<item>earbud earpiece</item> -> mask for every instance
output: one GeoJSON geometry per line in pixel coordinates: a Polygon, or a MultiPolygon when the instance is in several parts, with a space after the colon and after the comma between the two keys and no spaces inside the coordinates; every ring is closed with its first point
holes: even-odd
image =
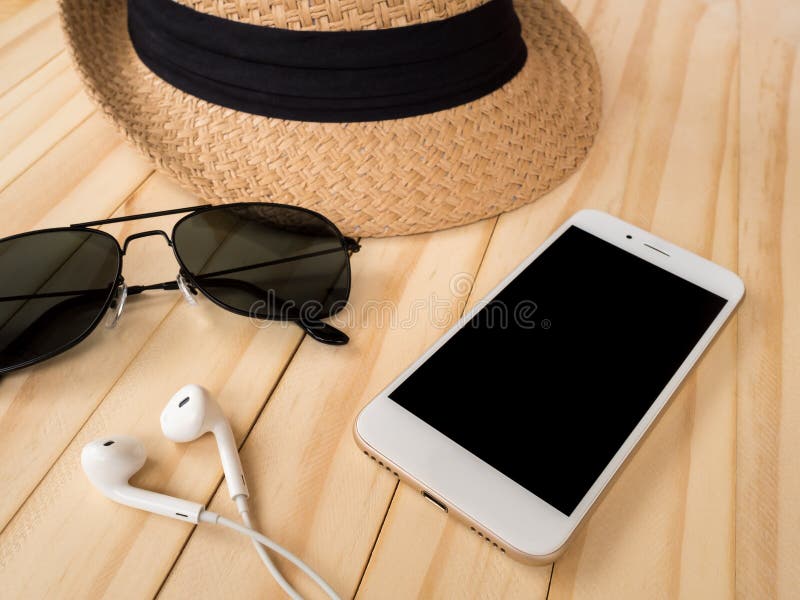
{"type": "Polygon", "coordinates": [[[239,496],[249,497],[249,492],[245,481],[236,443],[230,426],[218,404],[213,400],[207,390],[198,385],[190,384],[183,387],[174,394],[161,413],[160,420],[162,431],[168,439],[180,443],[192,441],[207,433],[212,433],[216,440],[228,489],[232,500],[239,496]]]}
{"type": "MultiPolygon", "coordinates": [[[[212,399],[208,391],[198,385],[190,384],[183,387],[174,394],[161,413],[160,421],[163,433],[169,439],[176,442],[190,442],[210,432],[215,436],[230,497],[234,500],[244,523],[247,528],[252,528],[248,500],[249,494],[234,438],[229,424],[218,404],[212,399]]],[[[282,575],[264,549],[258,542],[254,540],[255,547],[262,561],[278,583],[293,600],[300,600],[300,596],[282,575]]]]}
{"type": "Polygon", "coordinates": [[[81,455],[82,468],[92,484],[107,497],[114,501],[128,506],[184,521],[198,523],[200,514],[204,509],[203,505],[129,485],[130,478],[143,467],[146,461],[146,451],[139,441],[129,436],[111,436],[96,440],[84,446],[81,455]]]}
{"type": "Polygon", "coordinates": [[[134,508],[192,523],[205,522],[225,526],[251,538],[263,562],[278,583],[293,600],[302,600],[299,595],[280,573],[264,549],[269,548],[293,563],[305,573],[333,600],[340,600],[335,592],[318,574],[299,558],[278,544],[252,528],[247,507],[247,490],[230,426],[218,406],[202,387],[189,385],[179,390],[168,403],[161,415],[162,430],[168,438],[181,442],[190,441],[210,432],[214,434],[217,441],[229,490],[239,509],[245,525],[234,522],[214,512],[208,511],[200,504],[131,486],[129,480],[146,463],[146,451],[139,441],[129,436],[110,436],[96,440],[84,446],[80,457],[83,470],[92,484],[109,499],[134,508]]]}

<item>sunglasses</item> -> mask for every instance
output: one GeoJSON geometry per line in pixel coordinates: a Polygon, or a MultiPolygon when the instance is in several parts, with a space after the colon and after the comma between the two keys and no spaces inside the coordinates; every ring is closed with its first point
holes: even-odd
{"type": "Polygon", "coordinates": [[[0,240],[0,374],[41,362],[74,347],[92,332],[110,308],[107,326],[114,327],[121,316],[127,297],[151,290],[180,290],[191,304],[199,292],[222,308],[251,318],[294,322],[314,339],[327,344],[347,344],[349,336],[323,321],[345,307],[350,293],[350,254],[359,250],[358,241],[344,236],[332,222],[316,212],[299,207],[268,203],[242,203],[185,208],[107,219],[20,234],[0,240]],[[163,236],[173,250],[180,268],[177,280],[149,285],[127,286],[122,276],[122,259],[131,241],[148,236],[163,236]],[[145,231],[128,236],[122,246],[109,233],[91,228],[101,225],[189,212],[174,225],[171,236],[162,230],[145,231]]]}

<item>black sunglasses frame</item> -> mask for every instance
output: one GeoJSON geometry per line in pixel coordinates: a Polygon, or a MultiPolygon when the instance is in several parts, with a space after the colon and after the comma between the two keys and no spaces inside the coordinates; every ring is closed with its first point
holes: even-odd
{"type": "MultiPolygon", "coordinates": [[[[69,343],[28,361],[8,367],[0,367],[0,376],[48,360],[69,350],[81,343],[93,332],[103,319],[109,309],[114,307],[120,287],[125,283],[122,274],[123,258],[131,241],[152,236],[162,236],[172,250],[180,268],[179,273],[186,281],[192,293],[200,292],[214,304],[234,314],[251,317],[252,313],[231,306],[219,300],[207,292],[188,269],[179,254],[173,241],[176,230],[181,223],[203,212],[251,206],[269,206],[302,212],[322,220],[336,233],[345,256],[347,275],[347,299],[351,289],[351,278],[350,255],[360,250],[360,243],[355,239],[343,235],[335,224],[324,216],[312,210],[297,206],[262,202],[242,202],[220,205],[205,205],[130,215],[73,224],[67,227],[48,228],[16,234],[0,239],[0,243],[43,233],[80,231],[109,238],[117,250],[117,267],[115,279],[104,303],[97,316],[83,333],[69,343]],[[164,230],[149,230],[127,236],[122,245],[113,235],[93,227],[122,222],[167,216],[188,213],[176,222],[169,236],[164,230]]],[[[347,335],[320,321],[334,315],[345,306],[341,304],[327,314],[317,317],[311,322],[300,317],[294,318],[273,315],[258,318],[270,320],[296,323],[313,338],[326,344],[337,345],[345,344],[349,339],[347,335]]],[[[126,289],[128,297],[152,290],[179,290],[177,280],[154,284],[130,286],[126,289]]]]}

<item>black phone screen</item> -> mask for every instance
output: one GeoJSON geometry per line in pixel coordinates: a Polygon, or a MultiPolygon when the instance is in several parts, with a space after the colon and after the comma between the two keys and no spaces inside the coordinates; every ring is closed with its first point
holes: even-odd
{"type": "Polygon", "coordinates": [[[726,300],[573,225],[388,396],[394,401],[561,512],[570,515],[723,308],[726,300]]]}

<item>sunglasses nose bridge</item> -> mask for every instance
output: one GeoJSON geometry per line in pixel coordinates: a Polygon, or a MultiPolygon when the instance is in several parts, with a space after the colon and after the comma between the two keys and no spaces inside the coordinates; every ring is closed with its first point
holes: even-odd
{"type": "Polygon", "coordinates": [[[197,292],[193,291],[192,287],[186,279],[182,272],[178,274],[176,279],[178,288],[181,292],[186,302],[191,306],[197,305],[197,301],[194,296],[197,292]]]}
{"type": "Polygon", "coordinates": [[[122,315],[128,294],[128,289],[126,284],[123,281],[118,287],[112,306],[113,312],[110,313],[106,323],[106,328],[111,329],[116,327],[122,315]]]}
{"type": "Polygon", "coordinates": [[[165,239],[168,246],[171,247],[173,246],[172,240],[171,240],[166,232],[162,230],[150,230],[130,235],[124,241],[122,249],[123,256],[126,253],[129,243],[134,240],[146,237],[155,236],[161,235],[165,239]]]}

